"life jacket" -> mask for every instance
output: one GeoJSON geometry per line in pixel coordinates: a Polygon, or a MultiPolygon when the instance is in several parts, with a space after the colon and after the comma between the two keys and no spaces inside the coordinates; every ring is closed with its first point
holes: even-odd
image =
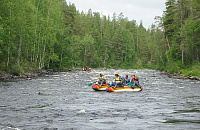
{"type": "Polygon", "coordinates": [[[100,76],[99,80],[100,78],[100,81],[105,81],[104,77],[102,76],[100,76]]]}
{"type": "Polygon", "coordinates": [[[116,76],[115,82],[121,82],[121,78],[118,76],[117,78],[116,76]]]}
{"type": "Polygon", "coordinates": [[[138,81],[137,77],[135,75],[134,78],[131,79],[134,81],[138,81]]]}

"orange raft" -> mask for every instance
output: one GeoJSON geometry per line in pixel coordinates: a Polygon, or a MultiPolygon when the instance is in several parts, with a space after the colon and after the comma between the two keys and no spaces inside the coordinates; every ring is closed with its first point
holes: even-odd
{"type": "Polygon", "coordinates": [[[113,88],[115,87],[110,87],[106,88],[106,91],[109,92],[127,92],[125,91],[132,92],[138,92],[142,91],[143,87],[141,86],[142,87],[137,87],[125,86],[121,86],[123,87],[119,87],[113,88]]]}
{"type": "Polygon", "coordinates": [[[92,88],[96,91],[106,91],[107,86],[108,88],[108,83],[104,84],[101,85],[101,86],[97,84],[92,85],[92,88]]]}

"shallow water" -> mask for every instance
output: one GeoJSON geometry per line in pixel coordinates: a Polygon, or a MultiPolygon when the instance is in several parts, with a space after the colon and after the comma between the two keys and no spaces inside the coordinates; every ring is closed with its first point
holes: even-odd
{"type": "Polygon", "coordinates": [[[90,73],[86,72],[64,72],[42,77],[38,77],[31,80],[20,79],[16,80],[8,80],[0,81],[0,129],[12,130],[17,129],[39,129],[52,130],[57,129],[61,130],[70,129],[92,130],[105,129],[113,130],[130,129],[137,129],[135,130],[147,129],[200,129],[200,81],[196,81],[179,79],[175,79],[169,78],[165,75],[161,75],[159,71],[151,70],[94,70],[90,73]],[[100,73],[103,73],[110,83],[114,78],[115,73],[122,75],[128,74],[129,76],[134,73],[140,77],[140,82],[144,89],[140,92],[123,92],[119,93],[97,92],[87,85],[98,79],[100,73]],[[43,95],[37,95],[40,91],[43,95]]]}

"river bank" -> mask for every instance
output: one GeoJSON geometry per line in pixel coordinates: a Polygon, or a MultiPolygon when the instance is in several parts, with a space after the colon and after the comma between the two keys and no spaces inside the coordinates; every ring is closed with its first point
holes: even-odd
{"type": "Polygon", "coordinates": [[[18,75],[7,74],[6,72],[1,72],[0,79],[0,80],[11,79],[25,78],[30,79],[31,78],[40,76],[48,74],[52,74],[54,72],[51,70],[41,70],[41,71],[29,73],[22,73],[18,75]]]}
{"type": "Polygon", "coordinates": [[[181,75],[182,73],[181,72],[177,73],[172,73],[174,74],[169,73],[166,71],[161,71],[161,74],[168,75],[169,78],[184,79],[196,80],[200,80],[200,77],[194,76],[185,76],[181,75]]]}
{"type": "Polygon", "coordinates": [[[18,75],[9,74],[5,72],[1,72],[0,75],[0,80],[13,79],[26,78],[24,79],[30,80],[31,78],[40,76],[54,74],[52,73],[59,72],[64,72],[75,71],[79,71],[83,69],[80,68],[71,68],[73,69],[61,70],[54,70],[50,69],[44,70],[37,70],[37,71],[35,70],[30,73],[22,73],[18,75]]]}
{"type": "MultiPolygon", "coordinates": [[[[49,75],[54,73],[55,72],[62,72],[77,71],[82,71],[82,68],[71,68],[73,69],[61,70],[51,70],[53,69],[41,70],[34,71],[31,73],[23,73],[19,75],[14,75],[5,73],[4,71],[3,75],[1,71],[0,80],[11,79],[16,79],[20,78],[31,79],[31,78],[40,76],[45,75],[49,75]]],[[[161,74],[166,75],[168,75],[169,78],[184,79],[196,80],[200,80],[200,77],[194,76],[184,76],[180,74],[182,74],[181,72],[177,73],[173,73],[173,74],[166,72],[168,71],[160,70],[161,74]]]]}

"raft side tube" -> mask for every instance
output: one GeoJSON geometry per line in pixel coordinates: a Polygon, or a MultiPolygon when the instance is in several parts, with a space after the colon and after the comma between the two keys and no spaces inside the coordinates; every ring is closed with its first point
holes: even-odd
{"type": "Polygon", "coordinates": [[[117,88],[110,87],[105,90],[108,92],[138,92],[142,91],[143,87],[135,87],[133,88],[129,86],[126,86],[122,87],[115,87],[117,88]]]}
{"type": "Polygon", "coordinates": [[[101,87],[98,85],[92,85],[92,88],[96,91],[105,91],[108,86],[104,85],[101,86],[101,87]]]}
{"type": "Polygon", "coordinates": [[[98,90],[99,88],[100,87],[96,85],[92,85],[92,87],[94,90],[98,90]]]}
{"type": "Polygon", "coordinates": [[[105,91],[110,92],[114,92],[114,88],[110,87],[105,89],[107,90],[105,91]]]}

